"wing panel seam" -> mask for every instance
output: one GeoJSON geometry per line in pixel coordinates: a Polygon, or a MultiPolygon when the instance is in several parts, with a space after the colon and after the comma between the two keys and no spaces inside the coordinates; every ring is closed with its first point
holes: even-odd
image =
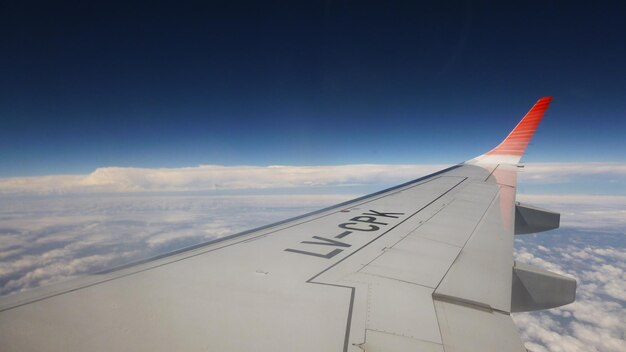
{"type": "Polygon", "coordinates": [[[307,283],[338,287],[346,288],[351,290],[351,295],[350,304],[348,310],[348,316],[344,344],[343,352],[347,352],[349,343],[352,315],[354,303],[354,298],[356,287],[354,286],[350,286],[313,281],[318,277],[339,264],[361,250],[382,237],[423,210],[443,197],[457,187],[462,183],[467,180],[467,177],[462,177],[462,180],[430,202],[394,226],[346,256],[312,277],[306,281],[307,283]]]}

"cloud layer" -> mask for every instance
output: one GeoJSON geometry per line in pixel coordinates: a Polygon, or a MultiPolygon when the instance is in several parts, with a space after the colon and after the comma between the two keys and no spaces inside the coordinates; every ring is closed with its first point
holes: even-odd
{"type": "Polygon", "coordinates": [[[518,313],[513,316],[527,348],[534,352],[576,352],[588,351],[611,352],[623,351],[626,344],[626,196],[578,195],[523,195],[518,195],[518,200],[561,212],[561,228],[547,233],[515,237],[516,260],[533,265],[561,274],[576,278],[578,282],[576,302],[556,309],[527,313],[518,313]]]}
{"type": "MultiPolygon", "coordinates": [[[[49,176],[0,178],[0,194],[9,195],[29,195],[143,192],[203,191],[289,188],[301,187],[324,186],[380,185],[401,183],[442,169],[450,165],[406,165],[357,164],[353,165],[321,166],[230,166],[208,165],[180,168],[160,168],[156,169],[111,167],[99,168],[87,175],[55,175],[49,176]]],[[[520,183],[532,185],[539,184],[554,184],[575,181],[581,177],[593,177],[601,175],[618,188],[626,177],[626,163],[545,163],[541,164],[527,164],[520,176],[520,183]]]]}
{"type": "Polygon", "coordinates": [[[573,178],[583,176],[587,177],[590,176],[601,175],[619,177],[626,177],[626,163],[610,163],[588,162],[583,163],[579,162],[573,162],[571,163],[534,163],[526,164],[523,170],[520,174],[522,178],[525,182],[556,183],[567,181],[573,178]]]}
{"type": "Polygon", "coordinates": [[[24,197],[20,199],[0,199],[0,295],[48,284],[79,275],[92,273],[257,227],[315,210],[350,199],[354,195],[308,195],[272,196],[265,195],[247,196],[213,196],[96,195],[92,196],[78,196],[24,197]]]}
{"type": "Polygon", "coordinates": [[[38,177],[10,178],[0,179],[0,194],[55,194],[109,192],[192,191],[283,188],[322,186],[336,186],[396,183],[412,179],[446,167],[445,165],[379,165],[360,164],[356,165],[324,166],[227,166],[209,165],[194,167],[163,169],[129,168],[110,167],[99,168],[89,175],[65,175],[38,177]]]}

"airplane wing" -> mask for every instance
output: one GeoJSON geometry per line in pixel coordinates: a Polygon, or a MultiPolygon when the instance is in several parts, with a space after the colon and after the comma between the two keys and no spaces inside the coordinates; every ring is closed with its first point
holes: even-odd
{"type": "Polygon", "coordinates": [[[574,300],[576,281],[513,261],[513,236],[559,227],[559,214],[515,202],[517,164],[551,100],[547,97],[540,99],[500,145],[483,155],[469,161],[395,187],[325,209],[133,265],[0,299],[0,350],[7,351],[413,351],[525,351],[509,313],[561,306],[574,300]]]}

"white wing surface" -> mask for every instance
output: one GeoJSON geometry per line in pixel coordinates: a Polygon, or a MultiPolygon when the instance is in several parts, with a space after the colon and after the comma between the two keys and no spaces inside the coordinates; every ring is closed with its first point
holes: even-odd
{"type": "Polygon", "coordinates": [[[517,164],[551,99],[542,97],[500,146],[480,157],[405,184],[326,209],[134,265],[0,299],[0,351],[418,351],[525,351],[509,313],[553,307],[574,301],[575,281],[513,261],[513,236],[558,227],[558,214],[515,203],[517,164]]]}

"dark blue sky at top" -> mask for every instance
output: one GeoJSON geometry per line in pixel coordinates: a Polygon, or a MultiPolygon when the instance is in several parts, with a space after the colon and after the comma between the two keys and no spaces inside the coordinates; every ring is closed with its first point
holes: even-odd
{"type": "Polygon", "coordinates": [[[624,2],[437,2],[428,5],[415,1],[238,2],[200,3],[159,2],[106,4],[19,1],[0,4],[0,177],[68,173],[87,173],[104,166],[175,167],[203,164],[296,165],[362,163],[405,163],[460,162],[482,153],[498,143],[540,96],[552,95],[555,99],[527,153],[526,161],[625,161],[626,155],[626,6],[624,2]]]}

